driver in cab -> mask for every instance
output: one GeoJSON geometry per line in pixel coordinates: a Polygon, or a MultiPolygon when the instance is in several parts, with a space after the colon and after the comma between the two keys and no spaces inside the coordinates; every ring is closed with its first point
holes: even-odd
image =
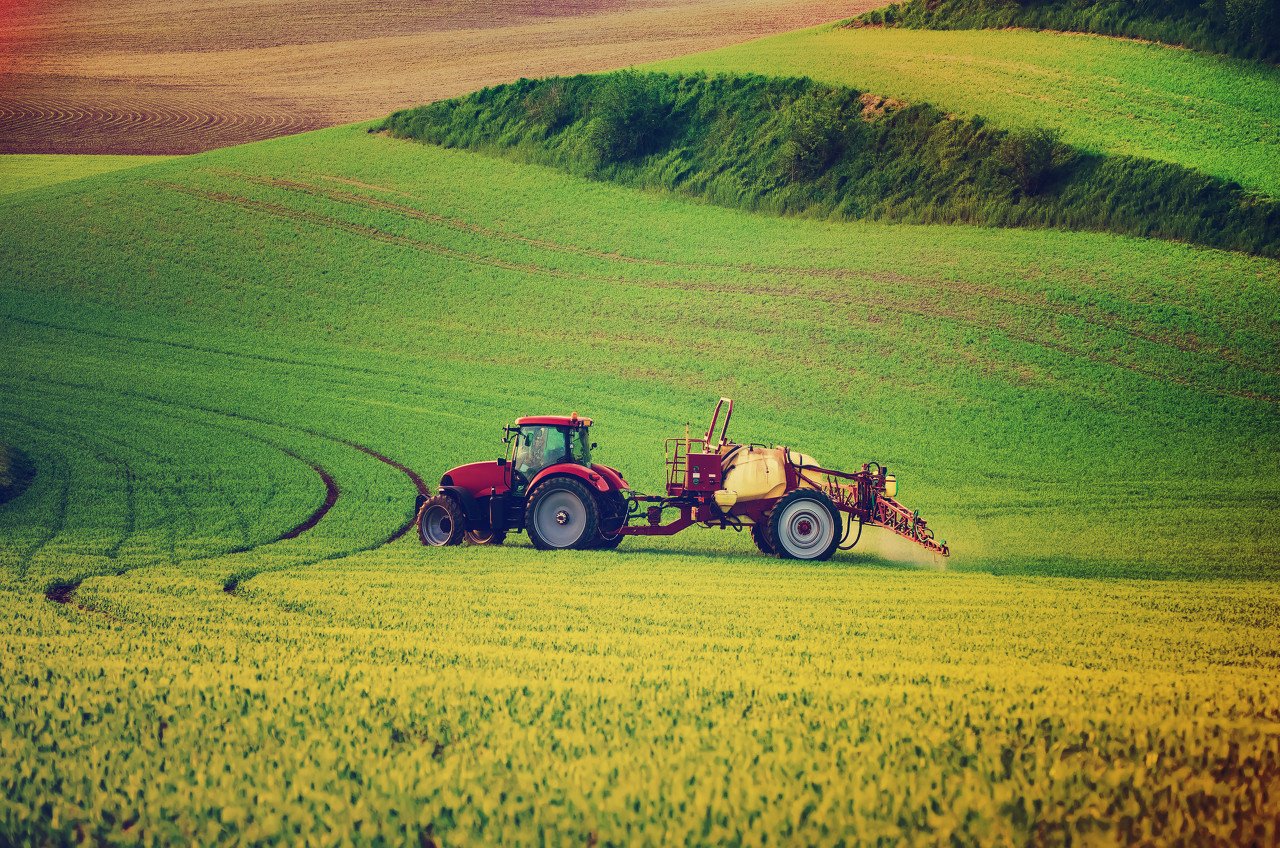
{"type": "MultiPolygon", "coordinates": [[[[533,434],[524,434],[520,440],[515,459],[516,469],[527,478],[532,476],[542,469],[565,458],[563,444],[557,445],[556,440],[547,438],[553,428],[541,427],[533,434]]],[[[563,440],[559,431],[554,431],[563,440]]]]}

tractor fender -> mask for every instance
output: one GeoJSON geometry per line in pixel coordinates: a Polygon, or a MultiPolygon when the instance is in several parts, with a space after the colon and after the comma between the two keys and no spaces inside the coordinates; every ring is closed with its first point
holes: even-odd
{"type": "Polygon", "coordinates": [[[549,466],[537,474],[528,484],[527,491],[531,492],[545,479],[556,476],[570,476],[580,479],[588,486],[602,493],[611,491],[610,481],[604,476],[591,468],[569,463],[560,463],[549,466]]]}
{"type": "Polygon", "coordinates": [[[591,468],[603,477],[609,484],[613,490],[629,490],[630,487],[620,473],[614,468],[600,464],[593,464],[591,468]]]}
{"type": "Polygon", "coordinates": [[[487,528],[489,523],[487,517],[480,508],[477,498],[466,488],[454,485],[448,485],[439,487],[439,494],[445,494],[451,497],[460,505],[466,517],[469,528],[487,528]]]}

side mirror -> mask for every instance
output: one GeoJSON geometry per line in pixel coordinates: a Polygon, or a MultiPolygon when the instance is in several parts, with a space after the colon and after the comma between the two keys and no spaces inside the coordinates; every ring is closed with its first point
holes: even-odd
{"type": "Polygon", "coordinates": [[[507,461],[505,457],[499,457],[497,460],[498,467],[504,467],[507,461]]]}

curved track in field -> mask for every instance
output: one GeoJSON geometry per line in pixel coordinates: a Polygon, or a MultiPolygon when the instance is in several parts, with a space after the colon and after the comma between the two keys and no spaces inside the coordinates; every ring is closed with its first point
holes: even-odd
{"type": "MultiPolygon", "coordinates": [[[[273,421],[266,418],[189,403],[178,402],[130,391],[110,389],[56,380],[46,380],[51,384],[74,390],[86,390],[159,407],[162,414],[185,420],[193,413],[274,427],[321,439],[361,453],[403,474],[418,493],[430,493],[421,475],[410,467],[366,445],[327,434],[315,429],[273,421]]],[[[335,478],[326,468],[271,440],[236,428],[231,428],[242,437],[251,439],[274,449],[307,466],[318,476],[325,487],[325,496],[322,502],[302,521],[269,540],[203,556],[185,557],[183,561],[197,561],[248,553],[282,541],[296,538],[315,528],[338,501],[341,490],[335,478]]],[[[415,516],[411,515],[385,538],[355,550],[327,554],[295,565],[303,565],[374,549],[401,539],[414,525],[415,516]]],[[[81,579],[54,582],[47,591],[50,599],[66,603],[71,601],[81,579]]],[[[258,571],[247,571],[231,576],[224,588],[232,592],[258,571]]],[[[51,541],[58,534],[54,531],[45,542],[51,541]]]]}

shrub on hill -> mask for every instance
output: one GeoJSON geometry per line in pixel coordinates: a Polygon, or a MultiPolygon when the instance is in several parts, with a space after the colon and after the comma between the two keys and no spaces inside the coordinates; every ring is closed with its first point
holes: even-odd
{"type": "Polygon", "coordinates": [[[1140,38],[1269,62],[1280,62],[1280,0],[1095,0],[905,0],[854,18],[848,25],[882,25],[935,29],[980,29],[1012,27],[1097,33],[1107,35],[1140,38]]]}
{"type": "Polygon", "coordinates": [[[1269,255],[1280,255],[1280,202],[1248,194],[1237,185],[1172,164],[1127,157],[1108,157],[1069,148],[1052,133],[1037,131],[1012,133],[987,126],[980,118],[956,119],[926,104],[890,106],[856,91],[793,78],[624,73],[514,82],[465,97],[395,113],[374,129],[439,145],[487,151],[639,187],[668,189],[743,208],[835,218],[867,218],[920,223],[956,222],[990,226],[1051,226],[1170,238],[1269,255]]]}

